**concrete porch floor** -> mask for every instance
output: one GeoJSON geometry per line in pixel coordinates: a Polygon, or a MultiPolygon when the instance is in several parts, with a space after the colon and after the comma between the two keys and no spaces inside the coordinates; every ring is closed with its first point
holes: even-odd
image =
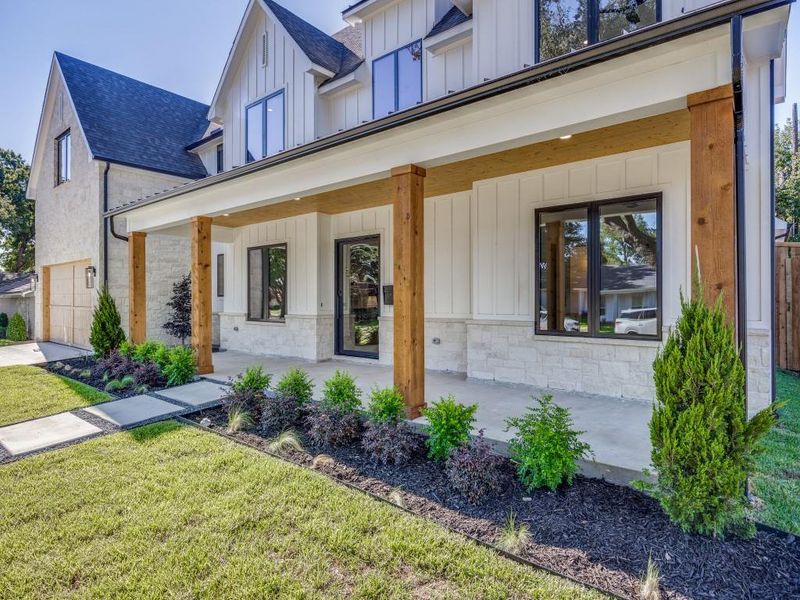
{"type": "MultiPolygon", "coordinates": [[[[581,465],[583,473],[588,476],[603,477],[616,483],[625,484],[641,475],[641,470],[650,464],[650,448],[648,425],[651,413],[651,403],[646,401],[545,389],[526,385],[501,383],[467,378],[464,374],[428,371],[426,375],[426,397],[428,404],[451,393],[460,404],[478,404],[476,429],[484,429],[487,438],[496,442],[498,450],[503,451],[512,434],[504,430],[506,417],[522,415],[532,403],[531,397],[550,393],[556,403],[569,409],[576,428],[586,432],[581,438],[590,444],[594,454],[593,459],[581,465]]],[[[292,366],[302,368],[313,378],[315,385],[314,396],[319,400],[322,382],[333,374],[336,369],[342,369],[350,372],[364,393],[363,398],[366,404],[370,390],[375,386],[390,386],[393,382],[393,368],[365,359],[338,359],[321,362],[306,361],[301,359],[255,355],[234,351],[226,351],[213,354],[215,372],[207,377],[221,382],[238,374],[250,365],[262,365],[265,371],[273,375],[273,383],[292,366]]],[[[424,422],[423,418],[414,422],[424,422]]]]}

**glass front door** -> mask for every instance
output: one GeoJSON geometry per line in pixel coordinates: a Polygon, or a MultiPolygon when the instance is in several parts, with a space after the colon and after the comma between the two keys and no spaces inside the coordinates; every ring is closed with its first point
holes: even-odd
{"type": "Polygon", "coordinates": [[[336,241],[336,354],[373,358],[378,358],[379,350],[380,280],[380,236],[372,236],[360,238],[336,241]]]}

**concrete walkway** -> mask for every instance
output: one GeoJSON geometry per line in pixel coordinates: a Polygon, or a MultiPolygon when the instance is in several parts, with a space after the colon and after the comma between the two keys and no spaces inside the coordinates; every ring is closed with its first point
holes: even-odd
{"type": "Polygon", "coordinates": [[[110,401],[71,411],[19,423],[0,428],[0,463],[38,453],[63,447],[105,434],[132,428],[186,414],[217,405],[224,393],[220,385],[206,381],[199,381],[167,390],[110,401]]]}
{"type": "Polygon", "coordinates": [[[29,342],[0,347],[0,367],[40,364],[44,362],[64,360],[78,357],[90,353],[80,349],[49,342],[29,342]]]}

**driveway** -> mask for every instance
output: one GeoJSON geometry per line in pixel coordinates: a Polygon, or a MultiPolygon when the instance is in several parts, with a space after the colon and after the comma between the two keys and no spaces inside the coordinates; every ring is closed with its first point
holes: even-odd
{"type": "Polygon", "coordinates": [[[23,365],[31,365],[44,362],[74,358],[88,353],[87,351],[71,347],[49,342],[35,343],[37,342],[30,342],[15,345],[0,347],[0,367],[23,365]]]}

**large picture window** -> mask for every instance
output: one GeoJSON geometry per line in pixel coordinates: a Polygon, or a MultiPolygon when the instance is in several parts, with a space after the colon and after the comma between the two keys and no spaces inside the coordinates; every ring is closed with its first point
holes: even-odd
{"type": "Polygon", "coordinates": [[[632,32],[645,26],[653,24],[661,19],[661,7],[660,0],[536,0],[537,14],[538,60],[543,61],[569,53],[590,45],[632,32]]]}
{"type": "Polygon", "coordinates": [[[417,41],[402,48],[377,59],[373,63],[373,115],[376,119],[418,104],[422,101],[422,41],[417,41]]]}
{"type": "Polygon", "coordinates": [[[535,324],[536,333],[574,336],[608,336],[661,338],[660,277],[661,253],[661,195],[657,194],[541,210],[536,213],[536,306],[538,317],[535,324]]]}
{"type": "Polygon", "coordinates": [[[248,106],[245,115],[246,123],[245,132],[246,162],[252,162],[285,150],[285,113],[284,92],[281,90],[248,106]]]}
{"type": "Polygon", "coordinates": [[[257,321],[284,321],[286,313],[287,244],[279,244],[248,249],[248,320],[257,321]]]}

